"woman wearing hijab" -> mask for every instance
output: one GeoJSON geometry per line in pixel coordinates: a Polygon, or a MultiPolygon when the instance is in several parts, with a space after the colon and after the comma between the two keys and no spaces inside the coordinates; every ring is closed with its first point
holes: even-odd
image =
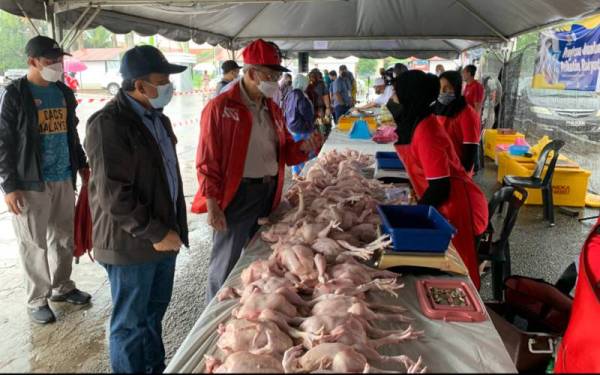
{"type": "MultiPolygon", "coordinates": [[[[314,121],[314,112],[313,105],[305,93],[305,91],[309,83],[307,77],[299,73],[295,78],[292,85],[293,89],[285,97],[283,107],[287,126],[295,141],[309,139],[312,134],[316,129],[314,121]]],[[[292,167],[293,174],[299,175],[305,163],[301,163],[292,167]]],[[[316,153],[311,153],[309,160],[315,157],[316,153]]]]}
{"type": "Polygon", "coordinates": [[[397,152],[406,167],[410,180],[417,195],[419,204],[435,206],[458,231],[452,240],[454,246],[462,258],[476,287],[480,286],[476,245],[478,237],[486,230],[488,213],[486,197],[466,173],[453,149],[452,142],[435,117],[433,104],[439,93],[439,81],[437,76],[414,70],[404,73],[394,81],[395,90],[399,101],[398,105],[389,107],[397,126],[398,141],[395,146],[397,152]]]}
{"type": "Polygon", "coordinates": [[[439,79],[441,88],[435,107],[435,113],[439,122],[443,125],[453,144],[456,152],[465,171],[470,175],[472,175],[474,164],[477,159],[481,128],[479,117],[472,107],[467,104],[465,98],[461,95],[462,79],[460,72],[454,71],[447,71],[442,73],[439,79]]]}

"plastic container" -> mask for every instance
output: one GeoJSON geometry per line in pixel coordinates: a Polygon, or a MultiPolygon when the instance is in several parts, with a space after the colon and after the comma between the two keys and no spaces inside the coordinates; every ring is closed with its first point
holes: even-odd
{"type": "Polygon", "coordinates": [[[429,318],[438,320],[462,322],[481,322],[487,319],[486,314],[472,286],[465,281],[452,279],[425,279],[417,281],[416,285],[417,289],[417,294],[423,314],[429,318]],[[454,293],[453,302],[448,303],[446,296],[450,293],[454,293]],[[441,300],[434,298],[434,294],[444,296],[441,300]]]}
{"type": "MultiPolygon", "coordinates": [[[[553,192],[553,201],[555,206],[584,207],[588,188],[589,177],[591,176],[591,172],[579,167],[556,167],[554,173],[552,182],[553,192]]],[[[522,177],[530,177],[533,173],[535,166],[534,160],[531,162],[519,162],[519,157],[513,157],[505,153],[498,154],[498,172],[497,181],[501,183],[506,175],[522,177]]],[[[541,189],[526,189],[528,193],[528,197],[524,204],[531,205],[542,205],[541,189]]]]}
{"type": "Polygon", "coordinates": [[[528,145],[519,145],[516,144],[509,146],[509,150],[508,150],[511,155],[518,156],[523,156],[527,153],[529,152],[530,148],[528,145]]]}
{"type": "Polygon", "coordinates": [[[456,230],[434,207],[426,205],[405,206],[379,205],[377,208],[382,221],[381,229],[383,233],[390,235],[393,242],[392,247],[393,251],[404,252],[415,252],[442,253],[447,251],[450,241],[456,230]]]}
{"type": "Polygon", "coordinates": [[[497,129],[486,129],[483,136],[484,154],[488,157],[492,159],[496,159],[496,146],[502,144],[506,144],[510,145],[514,144],[517,138],[524,138],[524,134],[516,132],[513,134],[502,134],[511,129],[506,129],[498,131],[497,129]]]}
{"type": "Polygon", "coordinates": [[[355,121],[349,134],[350,139],[371,139],[372,136],[367,122],[364,119],[360,118],[360,119],[355,121]]]}
{"type": "Polygon", "coordinates": [[[377,163],[378,169],[395,170],[405,170],[404,165],[395,152],[376,152],[375,156],[377,163]]]}
{"type": "MultiPolygon", "coordinates": [[[[345,115],[340,117],[336,126],[336,129],[343,132],[347,132],[351,130],[355,121],[358,120],[358,117],[349,115],[345,115]]],[[[377,122],[374,116],[364,116],[363,119],[367,122],[369,129],[370,133],[375,133],[377,130],[377,122]]]]}

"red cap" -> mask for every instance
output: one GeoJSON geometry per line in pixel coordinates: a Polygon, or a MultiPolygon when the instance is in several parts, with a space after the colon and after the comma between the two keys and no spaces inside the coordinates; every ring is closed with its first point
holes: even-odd
{"type": "Polygon", "coordinates": [[[275,44],[271,42],[267,42],[261,39],[258,39],[249,44],[243,51],[243,60],[245,65],[261,65],[277,71],[289,72],[289,70],[281,65],[281,59],[279,50],[275,44]]]}

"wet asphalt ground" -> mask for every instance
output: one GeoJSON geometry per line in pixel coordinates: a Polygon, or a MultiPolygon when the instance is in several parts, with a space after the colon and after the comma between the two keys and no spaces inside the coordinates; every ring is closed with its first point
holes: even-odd
{"type": "MultiPolygon", "coordinates": [[[[0,372],[109,372],[107,330],[111,307],[109,287],[104,270],[86,257],[73,266],[73,279],[80,289],[90,292],[93,296],[92,305],[82,308],[64,304],[50,303],[58,318],[56,323],[43,327],[30,322],[26,313],[24,284],[17,253],[17,248],[10,217],[2,203],[0,207],[0,307],[0,331],[2,335],[0,342],[0,372]]],[[[551,228],[542,221],[542,209],[538,206],[524,206],[511,239],[513,274],[537,277],[554,282],[566,266],[576,257],[593,221],[581,223],[556,211],[556,227],[551,228]]],[[[191,248],[182,250],[178,258],[173,297],[164,321],[164,337],[167,359],[171,358],[203,310],[207,267],[212,234],[205,222],[205,215],[189,215],[191,248]]],[[[194,162],[199,130],[198,121],[203,103],[201,95],[176,96],[166,111],[174,123],[176,134],[179,140],[178,149],[187,200],[189,206],[197,187],[194,162]]],[[[484,171],[476,177],[489,198],[496,188],[494,163],[488,160],[484,171]]],[[[84,100],[78,111],[82,123],[103,104],[98,101],[88,102],[84,100]]],[[[484,278],[482,292],[484,298],[490,296],[489,278],[484,278]]],[[[598,210],[583,210],[581,214],[587,216],[595,215],[598,210]]],[[[82,138],[85,131],[81,125],[82,138]]]]}

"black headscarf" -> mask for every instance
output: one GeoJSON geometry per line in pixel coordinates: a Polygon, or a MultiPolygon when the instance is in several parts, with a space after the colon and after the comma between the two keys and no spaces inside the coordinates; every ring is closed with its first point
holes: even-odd
{"type": "Polygon", "coordinates": [[[467,104],[465,99],[462,95],[462,77],[460,71],[446,71],[439,76],[440,81],[443,78],[447,80],[453,88],[455,96],[455,98],[453,101],[446,105],[443,104],[436,100],[435,109],[435,114],[448,117],[455,117],[465,108],[467,104]]]}
{"type": "Polygon", "coordinates": [[[437,76],[416,70],[410,70],[400,75],[394,82],[395,91],[401,105],[389,103],[388,108],[394,117],[397,126],[396,131],[398,138],[397,144],[410,144],[414,131],[419,123],[421,121],[433,113],[433,105],[439,93],[439,80],[437,76]]]}

